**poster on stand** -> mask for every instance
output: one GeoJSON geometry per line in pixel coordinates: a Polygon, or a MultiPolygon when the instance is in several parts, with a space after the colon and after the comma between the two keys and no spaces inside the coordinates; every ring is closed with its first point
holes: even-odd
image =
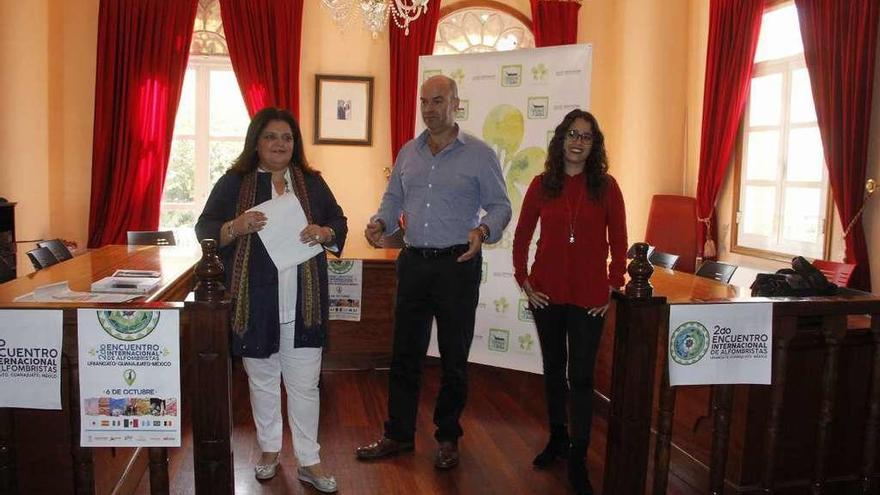
{"type": "Polygon", "coordinates": [[[78,313],[79,379],[81,407],[81,447],[176,447],[181,445],[180,346],[179,312],[172,310],[80,309],[78,313]]]}
{"type": "Polygon", "coordinates": [[[362,278],[363,264],[362,260],[339,259],[341,260],[328,260],[329,302],[329,319],[334,320],[361,321],[362,290],[362,278]]]}
{"type": "Polygon", "coordinates": [[[61,310],[0,310],[0,408],[24,408],[57,410],[62,409],[60,389],[61,359],[63,328],[63,315],[61,310]]]}

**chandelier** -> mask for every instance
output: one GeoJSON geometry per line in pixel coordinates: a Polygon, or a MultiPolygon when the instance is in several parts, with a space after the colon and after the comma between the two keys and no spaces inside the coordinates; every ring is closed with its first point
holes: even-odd
{"type": "Polygon", "coordinates": [[[360,13],[364,28],[371,32],[373,39],[377,38],[388,22],[390,16],[395,24],[399,29],[404,29],[405,35],[409,35],[409,24],[414,21],[423,13],[427,12],[427,6],[430,0],[321,0],[323,5],[330,11],[331,17],[339,29],[343,30],[349,26],[360,13]]]}

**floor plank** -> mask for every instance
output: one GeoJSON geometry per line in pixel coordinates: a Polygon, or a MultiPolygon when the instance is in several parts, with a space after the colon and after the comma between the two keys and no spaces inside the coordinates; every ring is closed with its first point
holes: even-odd
{"type": "MultiPolygon", "coordinates": [[[[322,373],[320,438],[322,463],[338,479],[341,495],[410,494],[428,495],[437,494],[485,495],[498,494],[568,494],[564,465],[561,461],[548,470],[534,470],[531,465],[532,458],[543,446],[547,436],[542,376],[473,364],[469,365],[470,392],[469,401],[462,418],[465,435],[460,441],[461,463],[457,468],[443,473],[434,469],[433,406],[439,387],[439,366],[436,360],[429,360],[425,367],[416,434],[416,452],[389,459],[370,462],[357,461],[354,454],[355,447],[379,438],[386,413],[388,371],[326,371],[322,373]]],[[[247,393],[246,377],[239,363],[234,367],[232,392],[234,431],[235,494],[314,494],[318,492],[296,480],[296,466],[286,421],[282,465],[275,479],[259,483],[253,476],[253,466],[260,454],[255,435],[247,393]]],[[[183,448],[169,450],[172,456],[169,469],[172,494],[194,494],[191,433],[185,430],[183,448]]],[[[597,493],[601,493],[606,434],[606,419],[596,414],[587,464],[597,493]]],[[[701,493],[671,474],[668,493],[684,495],[701,493]]],[[[148,475],[138,485],[137,495],[149,495],[148,475]]]]}

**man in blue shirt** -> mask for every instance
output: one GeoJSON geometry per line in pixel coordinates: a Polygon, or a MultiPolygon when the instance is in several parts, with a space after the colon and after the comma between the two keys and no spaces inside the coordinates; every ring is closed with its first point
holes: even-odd
{"type": "Polygon", "coordinates": [[[459,420],[467,398],[466,366],[473,334],[482,268],[481,246],[484,242],[497,243],[511,217],[511,209],[500,165],[494,151],[480,140],[460,130],[454,120],[459,101],[455,81],[445,76],[434,76],[423,83],[420,93],[421,114],[427,130],[401,148],[379,210],[366,227],[365,236],[371,245],[380,247],[384,236],[398,231],[398,219],[403,216],[406,227],[404,238],[406,246],[399,255],[393,353],[389,382],[388,418],[383,438],[356,450],[358,459],[377,459],[413,449],[422,365],[429,344],[432,319],[437,319],[437,337],[442,366],[442,384],[434,410],[435,438],[440,442],[434,466],[447,470],[458,464],[457,440],[463,433],[459,420]]]}

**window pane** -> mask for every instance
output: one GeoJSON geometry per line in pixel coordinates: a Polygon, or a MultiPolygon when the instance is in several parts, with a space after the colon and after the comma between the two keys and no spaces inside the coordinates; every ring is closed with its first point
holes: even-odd
{"type": "Polygon", "coordinates": [[[769,186],[746,186],[745,191],[743,207],[742,225],[743,233],[764,236],[770,236],[772,232],[774,216],[767,213],[775,210],[775,187],[769,186]]]}
{"type": "Polygon", "coordinates": [[[796,9],[793,3],[785,7],[773,10],[763,15],[755,58],[755,63],[763,61],[786,57],[803,52],[803,48],[796,9]]]}
{"type": "Polygon", "coordinates": [[[195,97],[195,82],[196,75],[193,69],[186,70],[182,88],[180,101],[177,111],[174,130],[174,135],[193,135],[195,132],[195,108],[196,104],[195,97]]]}
{"type": "Polygon", "coordinates": [[[746,180],[776,180],[777,176],[779,137],[779,131],[759,131],[748,133],[748,143],[746,169],[746,180]]]}
{"type": "Polygon", "coordinates": [[[753,78],[751,82],[749,109],[749,126],[766,125],[779,125],[781,111],[782,74],[777,73],[765,76],[757,77],[753,78]]]}
{"type": "Polygon", "coordinates": [[[212,186],[223,175],[242,151],[244,145],[244,141],[215,141],[210,143],[210,179],[212,186]]]}
{"type": "Polygon", "coordinates": [[[210,135],[215,136],[244,136],[250,120],[247,113],[236,78],[232,70],[211,70],[210,75],[210,135]]]}
{"type": "Polygon", "coordinates": [[[160,220],[160,229],[165,230],[181,227],[193,227],[195,224],[195,213],[191,210],[167,210],[167,209],[161,213],[160,220]]]}
{"type": "Polygon", "coordinates": [[[163,202],[180,203],[188,203],[193,201],[195,150],[194,141],[190,139],[179,139],[173,139],[163,195],[163,202]]]}
{"type": "Polygon", "coordinates": [[[809,76],[807,69],[803,68],[792,72],[791,91],[791,122],[796,123],[815,122],[817,121],[809,76]]]}
{"type": "Polygon", "coordinates": [[[821,190],[817,188],[809,188],[791,187],[785,189],[783,212],[783,226],[782,237],[787,240],[814,243],[820,241],[820,215],[824,216],[821,211],[821,190]]]}
{"type": "Polygon", "coordinates": [[[789,137],[788,163],[786,177],[788,181],[821,181],[824,167],[824,157],[821,139],[818,127],[791,129],[789,137]]]}

